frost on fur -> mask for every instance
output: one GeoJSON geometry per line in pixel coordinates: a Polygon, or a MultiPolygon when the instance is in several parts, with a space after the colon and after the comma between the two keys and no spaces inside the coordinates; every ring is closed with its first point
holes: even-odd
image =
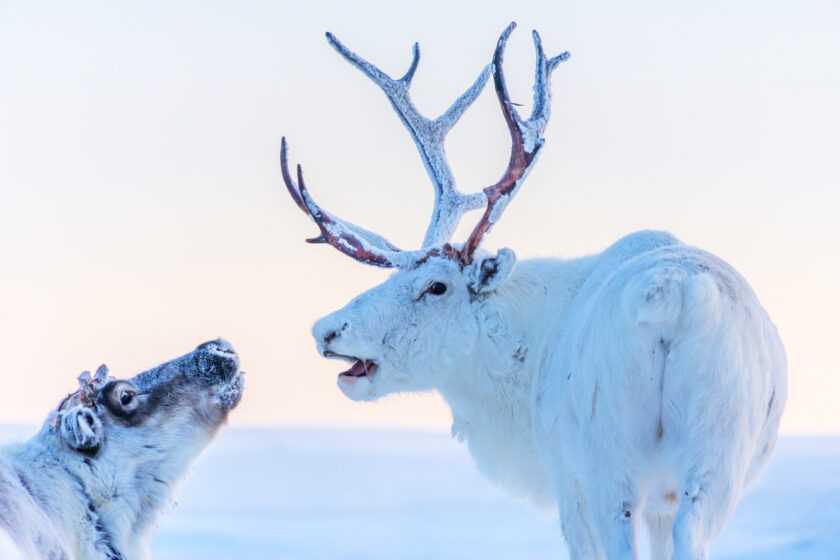
{"type": "MultiPolygon", "coordinates": [[[[543,131],[549,118],[549,74],[568,54],[548,59],[535,32],[537,58],[532,115],[523,121],[508,96],[501,59],[512,25],[501,35],[491,63],[494,86],[512,141],[511,158],[500,182],[483,190],[484,214],[464,244],[449,244],[450,232],[434,214],[421,251],[401,251],[379,236],[328,215],[308,198],[299,165],[296,183],[289,174],[283,142],[282,173],[291,196],[323,231],[318,241],[328,243],[361,262],[400,269],[385,282],[354,298],[347,306],[317,321],[311,330],[322,356],[347,362],[349,368],[337,376],[340,389],[353,400],[374,400],[393,392],[438,390],[453,411],[452,436],[466,443],[480,471],[512,492],[541,504],[556,504],[572,559],[636,559],[637,531],[643,520],[649,531],[654,559],[701,560],[733,510],[744,487],[760,472],[772,453],[787,393],[785,353],[776,329],[745,280],[726,263],[663,232],[642,231],[624,237],[600,254],[574,259],[537,259],[517,262],[512,250],[503,249],[493,256],[477,249],[517,192],[544,147],[543,131]]],[[[441,149],[442,139],[426,141],[406,93],[417,58],[403,80],[394,81],[329,37],[340,53],[381,86],[423,153],[441,149]]],[[[434,182],[437,213],[442,194],[434,169],[424,158],[434,182]]]]}
{"type": "Polygon", "coordinates": [[[79,376],[79,389],[64,398],[50,415],[39,433],[27,443],[0,449],[0,536],[9,535],[22,558],[84,560],[136,560],[148,558],[145,542],[158,514],[169,506],[174,489],[196,455],[207,444],[242,396],[243,382],[238,357],[228,342],[219,339],[201,345],[194,352],[122,381],[109,376],[104,365],[92,377],[88,371],[79,376]]]}

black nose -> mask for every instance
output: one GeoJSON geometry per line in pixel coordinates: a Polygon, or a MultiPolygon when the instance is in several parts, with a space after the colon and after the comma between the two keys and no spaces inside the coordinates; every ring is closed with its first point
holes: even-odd
{"type": "Polygon", "coordinates": [[[239,370],[239,357],[230,343],[222,339],[218,339],[201,344],[194,352],[194,375],[202,381],[208,384],[212,384],[222,381],[230,381],[239,370]]]}

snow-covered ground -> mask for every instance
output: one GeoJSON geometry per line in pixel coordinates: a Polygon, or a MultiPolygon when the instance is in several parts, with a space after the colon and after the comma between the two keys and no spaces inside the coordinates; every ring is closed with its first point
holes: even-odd
{"type": "MultiPolygon", "coordinates": [[[[274,559],[566,559],[558,524],[551,513],[541,513],[506,496],[477,473],[465,448],[443,433],[350,429],[225,429],[198,462],[179,492],[177,508],[163,519],[151,543],[155,560],[274,559]]],[[[743,497],[734,516],[713,547],[712,558],[762,560],[840,560],[840,437],[782,437],[775,459],[754,488],[743,497]]],[[[20,428],[0,428],[0,443],[27,432],[20,428]]]]}

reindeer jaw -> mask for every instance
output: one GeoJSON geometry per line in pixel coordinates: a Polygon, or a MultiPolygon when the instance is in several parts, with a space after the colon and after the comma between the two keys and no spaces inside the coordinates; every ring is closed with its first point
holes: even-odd
{"type": "Polygon", "coordinates": [[[378,366],[373,360],[368,359],[364,360],[360,359],[356,359],[351,368],[346,371],[339,374],[339,379],[342,380],[352,382],[363,377],[372,378],[378,366]]]}
{"type": "Polygon", "coordinates": [[[365,401],[376,400],[378,397],[374,388],[373,378],[378,368],[378,364],[371,359],[347,358],[343,356],[340,357],[348,360],[355,360],[349,369],[339,374],[337,380],[337,384],[340,390],[350,399],[356,401],[365,401]]]}
{"type": "Polygon", "coordinates": [[[360,379],[365,378],[370,381],[378,368],[378,364],[372,359],[366,359],[343,355],[328,350],[323,352],[323,356],[332,359],[336,359],[348,362],[352,365],[348,370],[341,372],[338,376],[340,384],[342,381],[352,383],[360,379]]]}

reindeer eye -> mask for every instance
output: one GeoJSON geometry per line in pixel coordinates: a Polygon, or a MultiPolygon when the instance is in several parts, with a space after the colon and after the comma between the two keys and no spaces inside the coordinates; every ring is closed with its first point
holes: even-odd
{"type": "Polygon", "coordinates": [[[440,295],[444,294],[447,290],[446,284],[439,282],[433,282],[430,286],[426,292],[436,295],[440,295]]]}
{"type": "Polygon", "coordinates": [[[137,391],[129,384],[125,383],[121,383],[115,388],[112,399],[115,403],[119,403],[119,405],[124,412],[133,412],[139,405],[139,401],[137,398],[137,391]]]}

